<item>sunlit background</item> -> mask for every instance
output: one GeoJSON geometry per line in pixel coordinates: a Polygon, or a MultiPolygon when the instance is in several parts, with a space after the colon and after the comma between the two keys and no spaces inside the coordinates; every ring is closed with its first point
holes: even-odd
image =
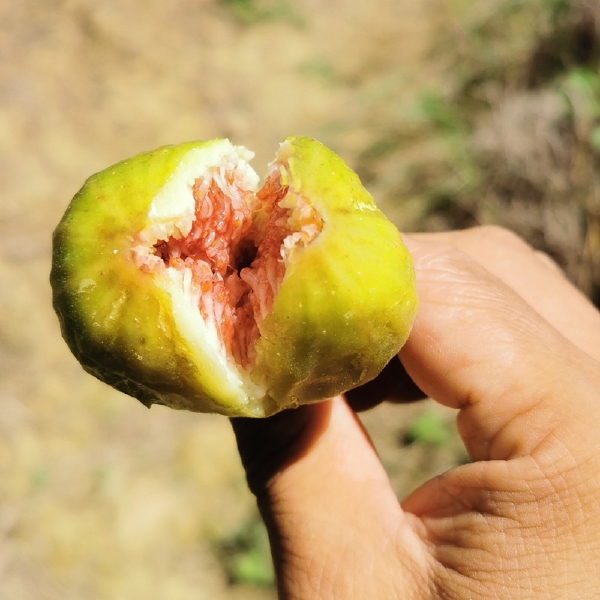
{"type": "MultiPolygon", "coordinates": [[[[294,133],[317,137],[353,165],[381,206],[402,230],[437,230],[486,223],[506,224],[556,259],[574,281],[598,303],[600,293],[600,4],[595,0],[215,0],[0,0],[0,598],[15,600],[127,600],[274,599],[267,541],[242,473],[227,419],[146,407],[104,386],[83,372],[62,341],[52,308],[48,280],[52,231],[72,197],[88,175],[130,155],[169,143],[225,136],[256,151],[255,168],[262,173],[282,138],[294,133]]],[[[363,417],[400,498],[428,477],[466,459],[449,414],[428,403],[407,407],[383,406],[363,417]]]]}

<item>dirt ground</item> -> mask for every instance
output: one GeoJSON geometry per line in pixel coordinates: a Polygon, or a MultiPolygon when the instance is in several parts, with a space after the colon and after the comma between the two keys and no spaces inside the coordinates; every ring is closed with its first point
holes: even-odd
{"type": "MultiPolygon", "coordinates": [[[[429,53],[439,24],[434,1],[390,0],[271,1],[161,0],[0,0],[0,489],[0,598],[10,600],[273,599],[272,587],[230,582],[217,548],[256,518],[254,503],[246,487],[227,419],[144,406],[104,386],[82,371],[63,343],[51,304],[49,284],[51,233],[68,203],[88,175],[131,155],[169,143],[225,136],[256,151],[255,167],[261,172],[284,137],[295,133],[317,137],[353,164],[388,122],[409,121],[418,95],[426,88],[445,85],[429,53]]],[[[450,467],[461,452],[453,441],[444,449],[401,448],[405,426],[422,408],[384,406],[364,417],[400,497],[425,477],[450,467]]],[[[400,160],[392,173],[399,181],[405,174],[400,160]]],[[[403,208],[384,205],[396,217],[403,208]]]]}

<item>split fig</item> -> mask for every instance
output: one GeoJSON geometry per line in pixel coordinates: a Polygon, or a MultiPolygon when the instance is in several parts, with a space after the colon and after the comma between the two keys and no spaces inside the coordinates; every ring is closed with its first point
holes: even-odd
{"type": "Polygon", "coordinates": [[[264,417],[286,408],[329,398],[373,379],[406,341],[417,305],[412,261],[396,228],[386,219],[353,171],[334,153],[311,138],[291,137],[281,144],[263,185],[249,163],[253,153],[224,139],[163,147],[119,163],[89,178],[73,199],[54,234],[51,280],[54,304],[66,343],[87,372],[146,404],[239,416],[264,417]]]}

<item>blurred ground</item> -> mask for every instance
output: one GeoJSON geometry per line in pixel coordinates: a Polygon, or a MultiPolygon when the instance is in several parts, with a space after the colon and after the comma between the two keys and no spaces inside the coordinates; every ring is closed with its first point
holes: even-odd
{"type": "Polygon", "coordinates": [[[48,281],[51,232],[71,198],[89,174],[139,151],[185,140],[226,136],[257,151],[256,168],[261,172],[284,137],[293,133],[317,136],[351,160],[365,144],[365,120],[383,96],[402,90],[406,102],[426,75],[423,59],[429,30],[428,5],[389,0],[265,5],[252,13],[239,6],[196,0],[125,1],[0,1],[0,187],[2,195],[0,230],[0,599],[126,599],[271,598],[269,589],[228,585],[225,569],[215,548],[255,519],[254,504],[246,488],[227,419],[178,413],[155,407],[150,411],[88,377],[66,350],[52,311],[48,281]]]}
{"type": "MultiPolygon", "coordinates": [[[[302,134],[319,138],[353,164],[390,215],[403,228],[432,229],[483,222],[507,222],[542,234],[535,239],[578,278],[581,256],[588,251],[586,290],[593,294],[596,253],[590,223],[600,222],[582,189],[577,206],[556,200],[551,212],[531,207],[524,198],[534,174],[523,173],[518,188],[510,188],[515,165],[534,164],[507,152],[493,132],[513,115],[540,115],[553,127],[536,129],[543,139],[557,131],[559,148],[566,126],[551,96],[540,110],[540,85],[502,99],[492,117],[482,111],[471,148],[481,148],[478,161],[461,163],[461,186],[447,187],[438,174],[449,172],[447,155],[462,156],[454,136],[446,146],[427,136],[439,121],[462,132],[462,112],[475,113],[455,100],[457,85],[434,52],[442,31],[456,41],[462,35],[447,2],[399,0],[292,1],[140,0],[0,0],[0,473],[0,599],[49,600],[274,598],[262,556],[249,567],[231,566],[231,549],[249,543],[243,535],[257,523],[254,503],[246,488],[227,419],[145,407],[86,376],[65,347],[52,309],[48,282],[51,233],[71,198],[88,175],[136,152],[186,140],[225,136],[256,151],[255,166],[260,173],[285,135],[302,134]],[[485,157],[496,164],[500,155],[503,169],[486,188],[494,199],[487,207],[473,206],[472,194],[485,170],[485,157]],[[441,105],[423,92],[434,89],[444,101],[441,105]]],[[[454,433],[444,429],[452,416],[442,412],[432,426],[438,435],[425,444],[412,443],[422,435],[408,427],[424,408],[383,406],[364,417],[400,497],[428,476],[466,458],[454,433]]],[[[549,188],[546,160],[567,160],[542,154],[536,188],[549,188]]],[[[586,167],[595,183],[596,162],[586,167]]],[[[558,181],[564,193],[573,181],[558,181]]],[[[471,3],[481,12],[482,2],[471,3]]]]}

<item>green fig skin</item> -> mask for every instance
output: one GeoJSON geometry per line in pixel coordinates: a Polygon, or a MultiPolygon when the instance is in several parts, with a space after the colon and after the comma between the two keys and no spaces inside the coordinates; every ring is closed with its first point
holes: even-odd
{"type": "Polygon", "coordinates": [[[395,227],[383,216],[355,173],[336,155],[315,140],[299,137],[285,140],[276,158],[292,192],[306,198],[324,221],[321,233],[305,247],[294,248],[289,255],[286,272],[269,314],[259,326],[255,363],[249,374],[241,371],[202,340],[202,318],[187,319],[191,307],[181,308],[181,300],[157,282],[155,275],[142,272],[130,257],[136,234],[148,226],[151,203],[186,159],[194,153],[218,154],[225,141],[195,142],[160,148],[117,164],[89,178],[74,198],[54,234],[51,280],[54,306],[67,344],[86,371],[123,392],[135,397],[148,406],[155,403],[182,409],[236,416],[264,417],[285,408],[334,396],[373,379],[406,342],[417,306],[412,260],[395,227]],[[199,326],[192,332],[187,324],[193,322],[199,326]]]}
{"type": "Polygon", "coordinates": [[[166,182],[182,159],[190,150],[207,147],[214,142],[182,144],[158,149],[121,162],[89,178],[74,198],[54,233],[51,279],[54,306],[60,320],[63,337],[86,371],[119,390],[135,397],[148,406],[155,403],[204,412],[235,412],[240,398],[219,379],[209,357],[198,356],[176,326],[173,316],[172,300],[167,293],[156,286],[151,276],[145,276],[129,258],[134,233],[144,230],[151,201],[166,182]]]}
{"type": "Polygon", "coordinates": [[[285,277],[269,314],[260,326],[261,336],[256,344],[257,358],[253,376],[258,382],[269,382],[269,393],[276,399],[284,397],[290,404],[314,401],[334,396],[373,379],[399,350],[408,337],[417,306],[413,262],[396,228],[381,212],[354,172],[335,153],[310,138],[295,138],[284,144],[278,158],[289,153],[288,163],[293,190],[309,200],[325,222],[321,234],[305,248],[290,257],[285,277]]]}

